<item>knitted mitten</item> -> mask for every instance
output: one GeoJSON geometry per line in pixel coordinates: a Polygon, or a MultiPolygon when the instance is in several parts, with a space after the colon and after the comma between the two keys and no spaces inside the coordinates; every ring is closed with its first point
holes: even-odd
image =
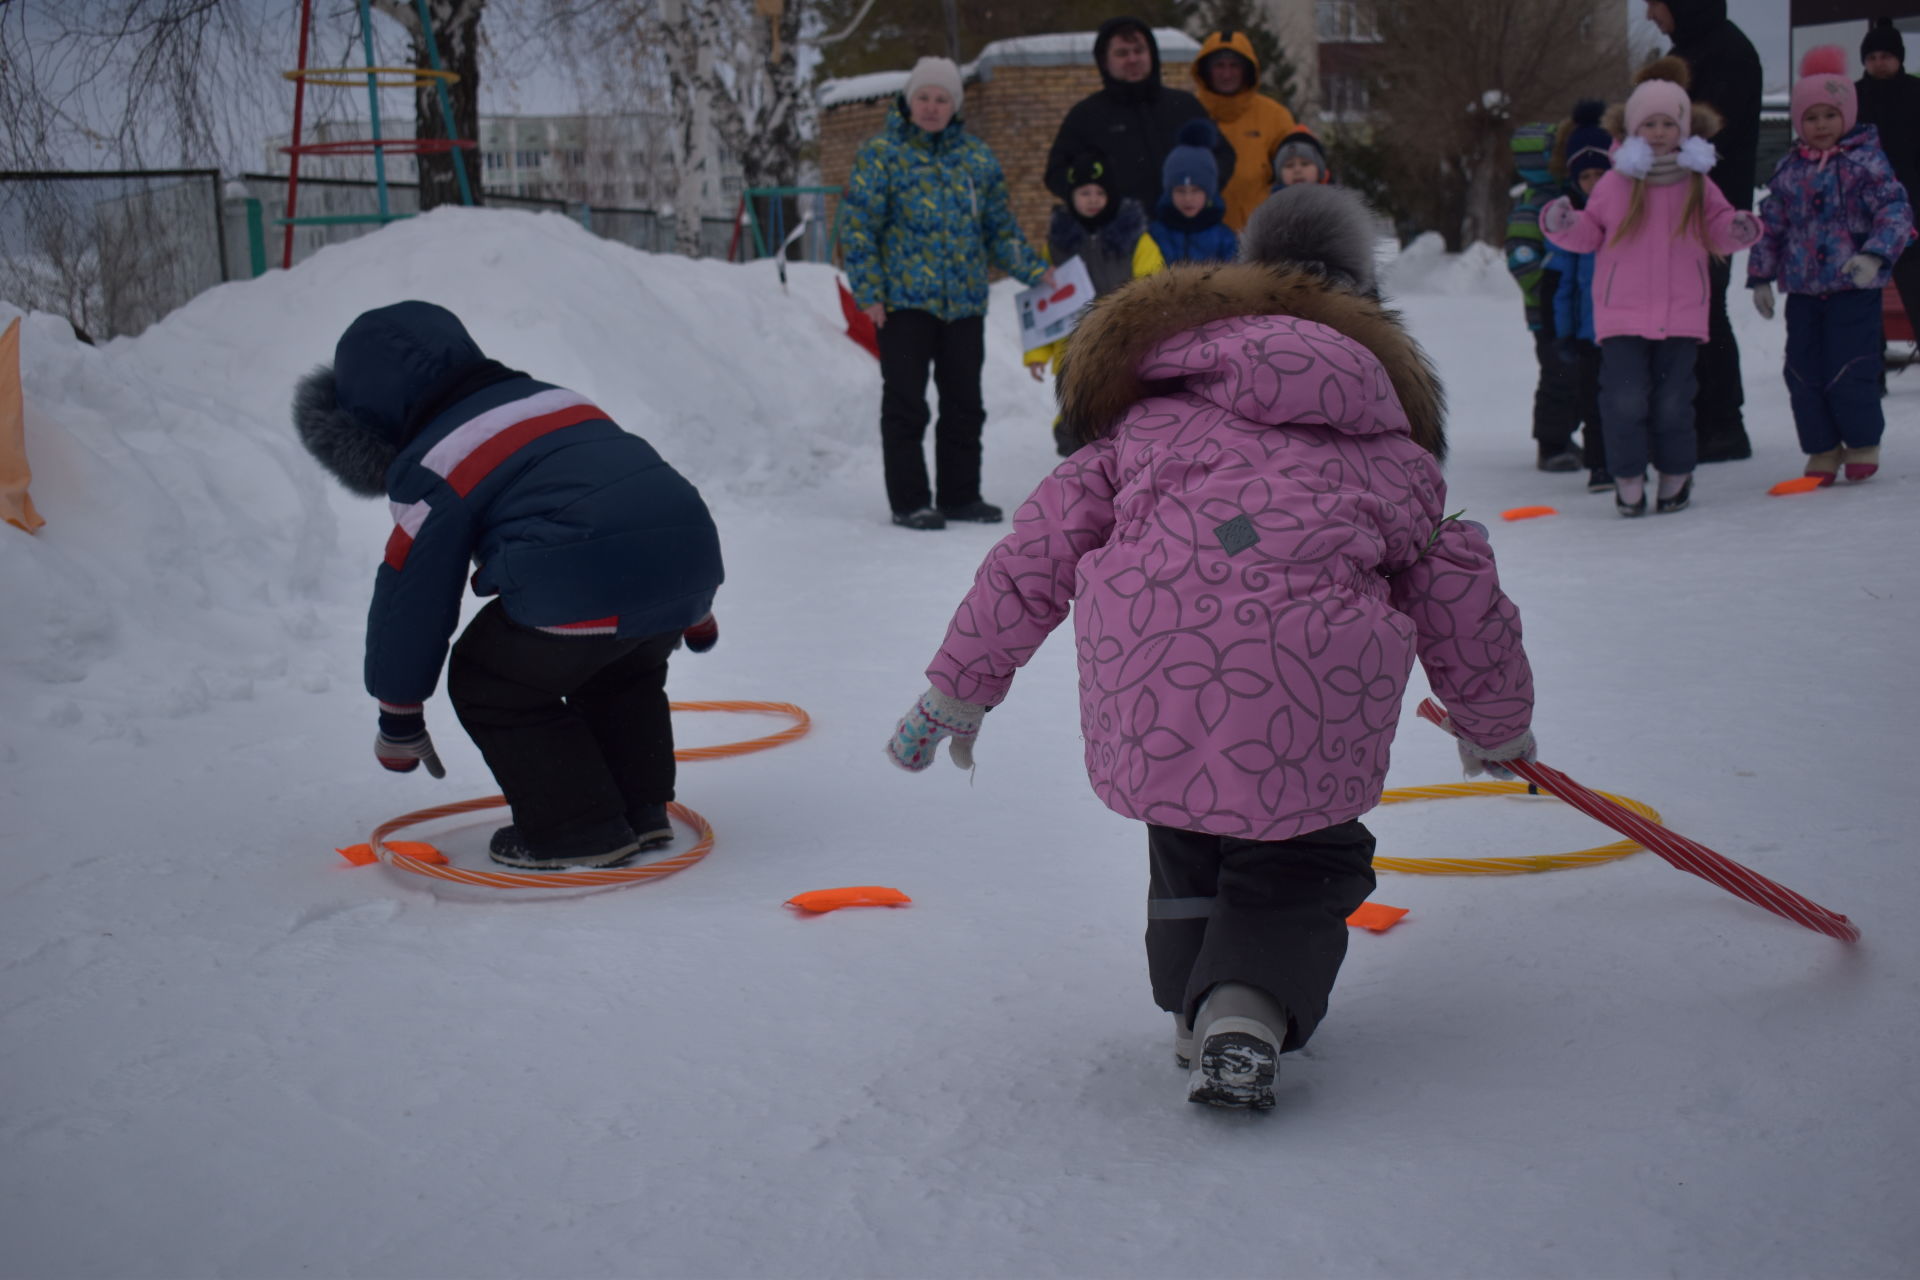
{"type": "Polygon", "coordinates": [[[1510,769],[1504,767],[1502,762],[1515,759],[1531,762],[1537,759],[1537,750],[1534,738],[1529,729],[1507,742],[1491,747],[1482,747],[1457,737],[1456,744],[1465,774],[1471,778],[1484,773],[1498,780],[1514,780],[1516,776],[1510,769]]]}
{"type": "Polygon", "coordinates": [[[930,687],[899,722],[886,747],[887,753],[894,763],[908,771],[919,772],[932,765],[939,740],[952,738],[949,755],[957,767],[969,769],[973,767],[972,748],[986,710],[984,706],[948,696],[930,687]]]}

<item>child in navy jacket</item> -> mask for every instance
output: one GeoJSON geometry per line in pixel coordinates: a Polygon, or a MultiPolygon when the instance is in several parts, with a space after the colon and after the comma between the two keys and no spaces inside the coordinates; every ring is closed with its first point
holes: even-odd
{"type": "Polygon", "coordinates": [[[718,638],[710,607],[723,575],[717,533],[699,493],[643,440],[622,430],[586,399],[488,360],[451,311],[410,300],[367,312],[347,327],[333,361],[301,379],[293,404],[293,420],[307,450],[353,493],[387,497],[395,521],[375,583],[366,639],[365,687],[379,701],[378,761],[389,770],[444,775],[424,725],[423,703],[434,691],[459,616],[470,564],[475,594],[492,597],[452,648],[447,688],[456,713],[497,780],[515,819],[492,839],[492,859],[513,867],[613,866],[673,838],[664,805],[675,794],[672,731],[664,688],[668,656],[682,641],[702,652],[718,638]]]}
{"type": "MultiPolygon", "coordinates": [[[[1592,289],[1596,255],[1550,246],[1542,278],[1553,283],[1553,297],[1543,300],[1542,328],[1553,356],[1576,386],[1578,418],[1583,438],[1582,461],[1588,471],[1589,492],[1610,492],[1614,486],[1606,461],[1599,400],[1600,354],[1594,326],[1592,289]]],[[[1577,102],[1571,117],[1558,129],[1552,170],[1563,178],[1562,192],[1581,209],[1602,175],[1610,169],[1613,135],[1600,124],[1605,104],[1593,99],[1577,102]]]]}
{"type": "Polygon", "coordinates": [[[1181,127],[1174,146],[1163,163],[1162,190],[1149,231],[1167,265],[1185,262],[1232,262],[1238,254],[1238,239],[1232,229],[1224,224],[1225,205],[1220,192],[1218,164],[1211,149],[1218,135],[1209,120],[1191,120],[1181,127]]]}

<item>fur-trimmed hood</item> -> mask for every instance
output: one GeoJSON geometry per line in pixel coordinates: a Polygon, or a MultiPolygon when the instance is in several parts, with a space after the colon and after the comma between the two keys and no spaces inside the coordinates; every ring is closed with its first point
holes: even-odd
{"type": "Polygon", "coordinates": [[[372,498],[384,494],[387,470],[430,414],[453,396],[512,374],[487,359],[455,315],[443,307],[420,301],[407,301],[365,312],[354,320],[336,344],[334,365],[317,367],[297,383],[291,414],[300,440],[310,453],[352,492],[372,498]]]}
{"type": "Polygon", "coordinates": [[[1309,270],[1256,263],[1180,265],[1135,281],[1095,302],[1083,316],[1067,345],[1057,385],[1063,418],[1084,442],[1107,435],[1136,401],[1170,388],[1141,376],[1142,362],[1166,340],[1213,322],[1237,317],[1286,316],[1326,325],[1378,358],[1408,419],[1413,440],[1437,458],[1445,457],[1444,393],[1427,356],[1406,331],[1399,316],[1376,299],[1330,285],[1326,278],[1309,270]]]}

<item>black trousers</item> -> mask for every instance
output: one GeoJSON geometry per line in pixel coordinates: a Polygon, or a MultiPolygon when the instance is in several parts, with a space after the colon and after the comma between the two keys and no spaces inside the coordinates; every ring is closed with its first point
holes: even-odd
{"type": "Polygon", "coordinates": [[[944,321],[921,309],[890,311],[878,334],[882,377],[881,432],[887,495],[893,512],[907,512],[933,505],[949,509],[980,501],[981,437],[986,415],[979,386],[984,357],[984,316],[944,321]],[[939,399],[939,413],[935,428],[935,485],[930,487],[923,445],[931,414],[925,396],[930,365],[939,399]]]}
{"type": "Polygon", "coordinates": [[[1700,347],[1695,362],[1694,426],[1699,461],[1710,462],[1751,457],[1751,446],[1743,421],[1744,394],[1738,346],[1732,331],[1727,302],[1731,275],[1731,262],[1709,259],[1709,341],[1700,347]]]}
{"type": "Polygon", "coordinates": [[[1599,354],[1597,346],[1588,343],[1576,348],[1577,360],[1570,362],[1561,359],[1552,339],[1536,331],[1533,336],[1540,373],[1534,400],[1533,434],[1542,459],[1572,450],[1575,432],[1581,432],[1583,464],[1591,470],[1605,465],[1604,437],[1599,408],[1599,354]]]}
{"type": "Polygon", "coordinates": [[[665,687],[669,656],[681,640],[678,630],[638,639],[603,636],[560,636],[518,625],[496,600],[481,610],[452,648],[447,689],[461,723],[481,751],[530,848],[537,853],[565,852],[614,840],[641,807],[673,800],[675,779],[671,718],[665,687]]]}
{"type": "Polygon", "coordinates": [[[1365,901],[1376,885],[1371,863],[1376,841],[1357,819],[1285,841],[1252,841],[1148,824],[1150,875],[1146,944],[1154,997],[1160,1008],[1192,1018],[1210,988],[1222,982],[1242,982],[1264,990],[1290,1015],[1283,1052],[1304,1046],[1323,1017],[1347,946],[1347,917],[1365,901]]]}
{"type": "Polygon", "coordinates": [[[1893,266],[1893,281],[1910,324],[1920,336],[1920,241],[1909,246],[1893,266]]]}

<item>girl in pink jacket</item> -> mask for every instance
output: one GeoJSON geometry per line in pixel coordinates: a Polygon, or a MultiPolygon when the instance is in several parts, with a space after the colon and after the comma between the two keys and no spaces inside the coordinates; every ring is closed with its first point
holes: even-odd
{"type": "Polygon", "coordinates": [[[1037,487],[982,565],[927,673],[932,686],[899,725],[887,749],[902,768],[924,770],[944,737],[955,763],[968,768],[983,715],[1073,606],[1086,765],[1096,794],[1115,811],[1147,823],[1151,867],[1147,944],[1154,998],[1176,1017],[1176,1045],[1194,1102],[1270,1107],[1277,1054],[1304,1045],[1321,1019],[1346,946],[1344,919],[1371,893],[1373,838],[1357,819],[1379,801],[1406,682],[1416,655],[1451,714],[1469,773],[1531,752],[1532,685],[1516,611],[1502,592],[1483,530],[1445,514],[1441,391],[1423,354],[1373,291],[1371,213],[1351,190],[1302,184],[1273,195],[1251,216],[1237,265],[1184,265],[1128,284],[1091,307],[1070,340],[1058,383],[1065,418],[1086,443],[1037,487]]]}
{"type": "Polygon", "coordinates": [[[1620,515],[1636,517],[1646,513],[1645,471],[1650,459],[1659,476],[1655,510],[1675,513],[1689,505],[1697,448],[1693,419],[1696,348],[1709,339],[1709,253],[1722,258],[1757,241],[1760,227],[1752,215],[1736,211],[1706,177],[1718,157],[1704,134],[1717,130],[1717,120],[1687,98],[1685,62],[1667,57],[1647,69],[1625,105],[1625,139],[1582,211],[1563,196],[1543,209],[1540,222],[1548,241],[1573,253],[1597,253],[1593,289],[1594,323],[1602,355],[1600,382],[1602,427],[1620,515]]]}

